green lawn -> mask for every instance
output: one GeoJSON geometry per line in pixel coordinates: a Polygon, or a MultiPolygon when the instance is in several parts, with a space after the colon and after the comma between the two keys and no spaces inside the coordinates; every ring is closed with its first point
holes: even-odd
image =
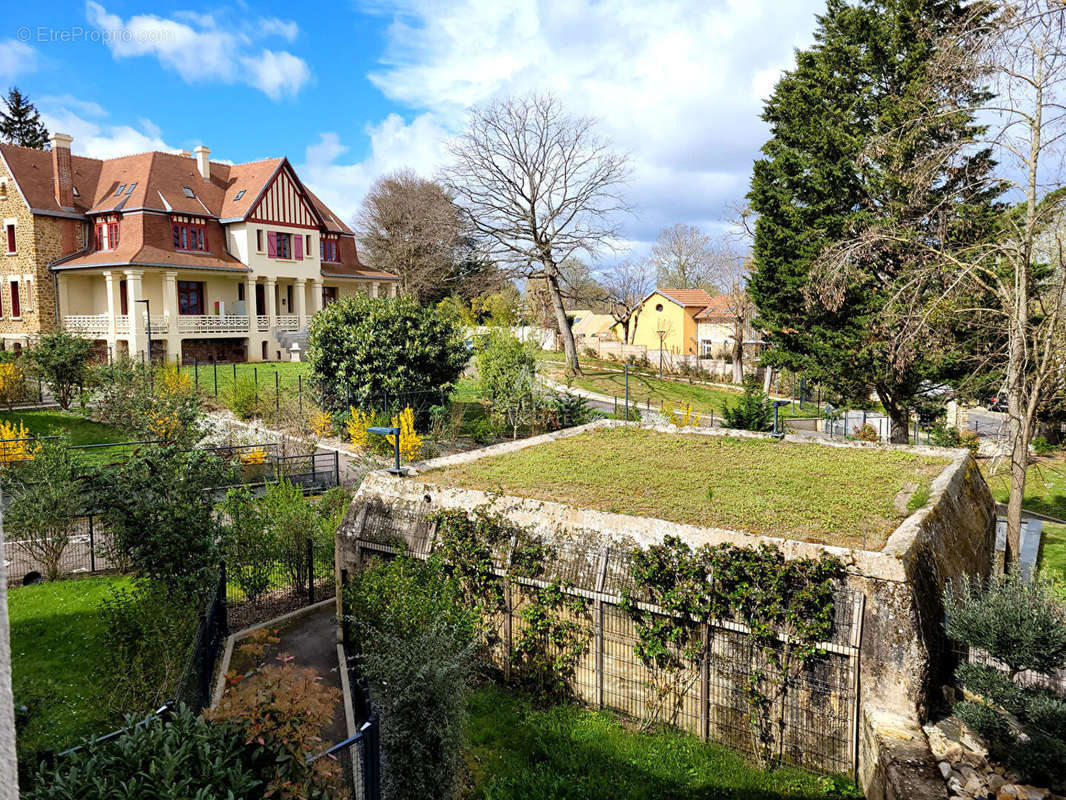
{"type": "MultiPolygon", "coordinates": [[[[1023,506],[1026,510],[1066,520],[1066,461],[1056,459],[1043,461],[1029,465],[1023,506]]],[[[1066,526],[1045,523],[1039,564],[1051,574],[1066,582],[1066,526]]],[[[1009,494],[1009,465],[1002,465],[995,476],[986,476],[994,498],[1000,502],[1007,502],[1009,494]]]]}
{"type": "MultiPolygon", "coordinates": [[[[279,390],[283,392],[291,391],[295,392],[299,387],[301,376],[304,391],[308,392],[307,382],[310,371],[308,362],[263,362],[259,363],[217,364],[217,387],[219,399],[224,399],[232,390],[235,369],[238,382],[257,382],[262,397],[273,397],[276,373],[279,390]]],[[[188,366],[181,368],[200,388],[207,396],[214,396],[216,385],[216,370],[211,363],[204,363],[197,366],[188,366]]],[[[305,393],[305,398],[311,396],[305,393]]]]}
{"type": "Polygon", "coordinates": [[[71,444],[82,445],[124,441],[122,434],[113,426],[88,420],[76,414],[59,410],[31,410],[12,412],[0,412],[0,420],[13,423],[22,422],[31,434],[40,435],[49,435],[63,432],[70,434],[71,444]]]}
{"type": "Polygon", "coordinates": [[[696,737],[673,732],[635,733],[611,713],[589,711],[573,705],[559,705],[539,711],[524,697],[491,685],[475,690],[468,706],[466,761],[474,784],[471,796],[477,800],[645,800],[776,800],[837,797],[860,797],[846,780],[823,778],[785,767],[769,772],[758,769],[741,756],[713,744],[702,744],[696,737]]]}
{"type": "Polygon", "coordinates": [[[894,497],[910,483],[924,490],[949,462],[945,459],[886,449],[833,448],[827,445],[719,436],[664,434],[635,427],[597,430],[514,452],[422,474],[426,481],[566,503],[605,511],[853,547],[880,549],[901,518],[894,508],[894,497]]]}
{"type": "MultiPolygon", "coordinates": [[[[666,402],[669,411],[675,406],[691,404],[695,411],[721,418],[725,408],[736,404],[740,396],[739,391],[686,382],[682,379],[660,379],[655,376],[631,372],[629,379],[629,394],[631,401],[643,409],[650,405],[654,409],[666,402]]],[[[571,385],[577,388],[619,398],[620,405],[625,395],[625,378],[617,366],[612,369],[583,368],[584,376],[572,379],[571,385]]],[[[805,403],[801,409],[798,403],[794,412],[791,405],[783,406],[780,412],[784,417],[801,416],[818,416],[817,407],[811,403],[805,403]]],[[[547,376],[563,384],[566,380],[560,368],[553,368],[554,362],[549,362],[546,371],[547,376]]]]}
{"type": "Polygon", "coordinates": [[[87,735],[105,733],[115,721],[114,712],[107,704],[106,687],[101,686],[101,669],[105,657],[102,641],[102,620],[97,608],[112,586],[127,583],[125,578],[95,577],[67,580],[10,589],[8,599],[11,632],[12,666],[15,704],[28,706],[28,722],[18,732],[18,747],[21,755],[48,749],[58,750],[75,744],[87,735]]]}

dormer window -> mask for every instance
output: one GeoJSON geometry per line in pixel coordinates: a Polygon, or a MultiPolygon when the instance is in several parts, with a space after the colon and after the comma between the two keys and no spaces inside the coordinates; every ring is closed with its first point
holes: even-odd
{"type": "Polygon", "coordinates": [[[184,194],[187,198],[195,198],[195,195],[192,189],[188,186],[182,186],[182,190],[184,194]]]}
{"type": "Polygon", "coordinates": [[[244,195],[246,191],[245,189],[241,189],[235,196],[234,198],[234,202],[241,200],[244,195]]]}
{"type": "Polygon", "coordinates": [[[320,240],[320,254],[322,262],[339,263],[339,240],[335,237],[322,237],[320,240]]]}
{"type": "Polygon", "coordinates": [[[101,251],[114,250],[118,246],[120,237],[119,230],[119,224],[116,218],[110,217],[98,220],[94,224],[94,243],[96,251],[101,251]]]}
{"type": "Polygon", "coordinates": [[[175,250],[190,251],[207,251],[206,227],[203,222],[195,219],[183,217],[174,217],[172,221],[173,242],[175,250]]]}
{"type": "Polygon", "coordinates": [[[137,184],[136,182],[130,184],[129,185],[126,191],[126,196],[131,195],[137,184]]]}
{"type": "Polygon", "coordinates": [[[116,197],[120,196],[126,188],[126,184],[120,184],[117,189],[114,195],[116,197]]]}

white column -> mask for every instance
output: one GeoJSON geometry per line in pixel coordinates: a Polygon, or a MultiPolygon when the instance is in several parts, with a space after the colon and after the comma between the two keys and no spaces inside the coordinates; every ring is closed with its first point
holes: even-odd
{"type": "Polygon", "coordinates": [[[298,325],[301,330],[306,326],[307,317],[306,308],[306,279],[299,278],[294,281],[294,300],[295,308],[294,312],[298,318],[298,325]]]}
{"type": "Polygon", "coordinates": [[[117,333],[117,314],[121,307],[116,301],[115,290],[119,283],[114,280],[113,273],[108,270],[103,273],[105,281],[105,289],[107,308],[108,325],[107,342],[113,360],[117,355],[116,341],[117,333]]]}
{"type": "Polygon", "coordinates": [[[142,282],[143,270],[125,270],[127,285],[127,309],[129,313],[130,332],[129,343],[130,357],[137,361],[141,359],[141,353],[144,352],[147,359],[144,315],[143,305],[139,302],[142,298],[142,282]]]}
{"type": "Polygon", "coordinates": [[[311,302],[311,314],[314,315],[323,308],[323,283],[321,279],[312,279],[311,285],[312,289],[311,302]]]}
{"type": "Polygon", "coordinates": [[[163,314],[167,320],[167,326],[165,332],[169,335],[175,333],[177,328],[178,306],[177,283],[177,271],[168,271],[164,273],[163,288],[163,314]]]}
{"type": "Polygon", "coordinates": [[[249,329],[253,332],[257,330],[257,322],[256,318],[257,314],[256,303],[256,281],[255,276],[249,273],[245,279],[245,304],[246,312],[249,318],[249,329]]]}
{"type": "Polygon", "coordinates": [[[70,313],[70,282],[68,277],[64,274],[57,275],[58,287],[58,295],[57,299],[59,319],[62,322],[65,316],[70,313]]]}
{"type": "Polygon", "coordinates": [[[266,307],[265,312],[269,319],[269,325],[272,329],[277,323],[276,318],[277,314],[275,293],[276,289],[276,279],[267,277],[265,281],[265,285],[264,290],[266,307]]]}
{"type": "Polygon", "coordinates": [[[389,297],[394,298],[398,296],[398,282],[394,281],[389,284],[389,297]]]}
{"type": "Polygon", "coordinates": [[[370,296],[374,298],[378,298],[379,294],[380,283],[375,281],[371,283],[370,292],[370,296]]]}

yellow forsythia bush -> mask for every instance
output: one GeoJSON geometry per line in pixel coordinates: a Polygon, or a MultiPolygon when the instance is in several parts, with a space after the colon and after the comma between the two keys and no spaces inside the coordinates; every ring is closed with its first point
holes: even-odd
{"type": "Polygon", "coordinates": [[[366,449],[369,443],[369,438],[367,432],[367,428],[373,426],[373,414],[352,408],[349,409],[349,418],[346,423],[346,428],[349,439],[353,445],[353,449],[361,450],[366,449]]]}
{"type": "Polygon", "coordinates": [[[681,406],[679,410],[674,410],[669,413],[669,420],[673,425],[677,427],[698,426],[702,418],[698,412],[694,412],[690,403],[681,406]]]}
{"type": "Polygon", "coordinates": [[[0,466],[5,467],[32,459],[40,446],[32,441],[28,441],[31,435],[22,422],[14,423],[6,421],[0,421],[0,466]]]}
{"type": "MultiPolygon", "coordinates": [[[[422,437],[415,431],[413,411],[408,405],[400,415],[392,417],[392,427],[400,427],[399,442],[400,456],[407,461],[413,461],[418,459],[422,451],[422,437]]],[[[387,437],[391,446],[395,446],[394,437],[387,437]]]]}
{"type": "Polygon", "coordinates": [[[328,413],[318,408],[311,414],[310,421],[310,426],[313,433],[316,437],[323,438],[329,436],[332,432],[332,418],[328,413]]]}
{"type": "Polygon", "coordinates": [[[11,362],[0,363],[0,401],[9,406],[9,407],[19,400],[23,389],[23,371],[19,365],[11,362]]]}

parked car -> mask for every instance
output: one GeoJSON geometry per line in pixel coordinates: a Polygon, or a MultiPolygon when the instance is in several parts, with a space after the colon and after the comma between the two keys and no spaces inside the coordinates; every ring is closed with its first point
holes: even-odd
{"type": "Polygon", "coordinates": [[[1008,409],[1007,398],[1003,393],[999,393],[994,397],[987,400],[985,404],[987,410],[995,412],[1005,413],[1008,409]]]}

